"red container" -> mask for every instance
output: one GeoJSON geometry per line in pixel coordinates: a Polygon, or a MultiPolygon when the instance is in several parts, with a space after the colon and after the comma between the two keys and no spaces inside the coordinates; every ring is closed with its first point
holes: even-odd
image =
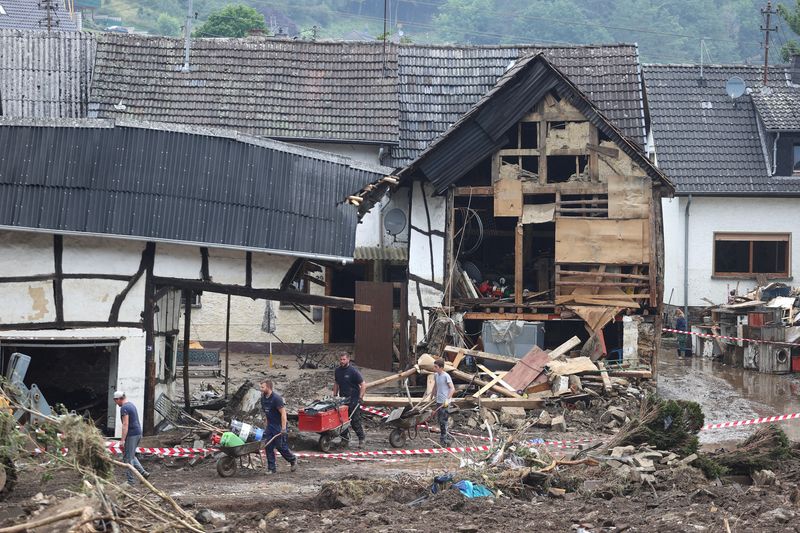
{"type": "Polygon", "coordinates": [[[302,432],[315,432],[319,433],[335,429],[347,422],[349,420],[348,405],[341,405],[338,410],[334,409],[307,415],[303,409],[299,410],[298,415],[298,430],[302,432]]]}
{"type": "Polygon", "coordinates": [[[792,355],[791,364],[791,371],[795,373],[800,373],[800,354],[794,354],[796,355],[792,355]]]}

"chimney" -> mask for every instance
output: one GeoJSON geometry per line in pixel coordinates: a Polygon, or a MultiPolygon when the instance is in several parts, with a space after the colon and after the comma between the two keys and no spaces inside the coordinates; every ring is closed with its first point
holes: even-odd
{"type": "Polygon", "coordinates": [[[251,37],[265,36],[265,32],[263,29],[257,28],[253,28],[248,30],[248,36],[251,37]]]}
{"type": "Polygon", "coordinates": [[[794,84],[800,85],[800,54],[793,54],[791,57],[790,73],[791,81],[794,84]]]}

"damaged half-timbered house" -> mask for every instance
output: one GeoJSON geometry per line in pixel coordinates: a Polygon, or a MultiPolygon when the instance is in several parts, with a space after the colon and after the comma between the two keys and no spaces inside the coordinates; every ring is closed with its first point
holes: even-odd
{"type": "MultiPolygon", "coordinates": [[[[352,259],[358,215],[340,199],[387,174],[388,169],[309,149],[210,128],[106,120],[0,119],[0,145],[6,147],[0,161],[0,325],[0,368],[6,366],[12,353],[20,351],[33,357],[25,382],[37,384],[49,402],[88,412],[110,434],[121,431],[111,393],[121,388],[142,411],[146,432],[159,422],[153,406],[162,392],[175,398],[176,354],[179,344],[188,349],[189,336],[179,337],[179,327],[192,330],[187,312],[181,325],[181,298],[200,292],[354,310],[354,300],[287,290],[298,262],[341,263],[352,259]]],[[[184,397],[188,397],[188,380],[184,380],[184,397]]]]}
{"type": "MultiPolygon", "coordinates": [[[[603,113],[595,103],[541,53],[518,59],[486,94],[396,175],[400,184],[391,194],[410,195],[409,290],[409,314],[425,321],[415,340],[422,341],[435,322],[434,313],[445,313],[467,332],[484,332],[484,345],[488,340],[484,322],[523,321],[537,323],[544,337],[538,342],[552,348],[575,334],[587,341],[594,354],[623,360],[630,365],[652,365],[659,337],[663,286],[663,245],[660,198],[673,193],[671,182],[650,162],[642,148],[603,113]]],[[[378,186],[362,195],[367,199],[382,192],[378,186]]]]}

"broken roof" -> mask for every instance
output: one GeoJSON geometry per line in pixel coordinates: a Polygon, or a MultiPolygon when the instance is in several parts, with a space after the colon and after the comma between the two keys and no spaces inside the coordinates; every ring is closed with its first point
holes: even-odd
{"type": "Polygon", "coordinates": [[[398,58],[400,113],[399,148],[393,156],[397,165],[402,166],[414,159],[427,147],[429,143],[453,124],[493,87],[512,62],[523,56],[540,52],[563,72],[624,134],[635,142],[643,145],[645,141],[645,122],[639,60],[637,46],[628,44],[545,46],[483,46],[479,47],[411,45],[398,47],[398,58]]]}
{"type": "Polygon", "coordinates": [[[184,60],[184,39],[114,34],[98,35],[96,64],[92,88],[91,116],[102,118],[123,118],[231,128],[253,135],[283,139],[378,143],[397,143],[398,113],[396,78],[397,55],[393,45],[388,45],[385,62],[382,43],[318,42],[251,37],[242,39],[192,39],[189,72],[181,71],[184,60]]]}
{"type": "Polygon", "coordinates": [[[353,258],[357,213],[341,200],[391,170],[279,142],[240,135],[229,130],[201,130],[166,125],[104,120],[0,120],[0,145],[7,148],[0,162],[0,227],[68,233],[100,234],[123,238],[216,246],[337,260],[353,258]]]}
{"type": "MultiPolygon", "coordinates": [[[[755,108],[750,97],[746,95],[733,101],[726,93],[726,81],[733,76],[740,76],[750,88],[761,85],[762,68],[757,66],[704,66],[702,79],[700,65],[645,65],[643,71],[658,165],[673,181],[679,194],[734,195],[780,194],[800,191],[800,180],[770,177],[767,161],[759,132],[755,108]]],[[[771,83],[786,84],[784,69],[772,68],[771,83]]]]}
{"type": "Polygon", "coordinates": [[[750,93],[758,113],[767,131],[800,132],[800,87],[794,86],[769,86],[760,88],[750,93]]]}
{"type": "MultiPolygon", "coordinates": [[[[20,29],[47,30],[47,11],[44,7],[40,7],[41,2],[34,0],[0,0],[0,29],[20,29]]],[[[52,2],[51,13],[51,30],[78,31],[77,21],[80,14],[76,12],[71,15],[64,7],[64,2],[52,2]]]]}
{"type": "Polygon", "coordinates": [[[62,32],[28,31],[0,29],[0,116],[17,118],[81,118],[86,117],[88,107],[90,82],[94,63],[95,39],[93,34],[81,32],[62,32]]]}
{"type": "Polygon", "coordinates": [[[665,175],[651,163],[638,144],[633,142],[599,110],[597,106],[540,52],[516,61],[487,93],[446,131],[432,142],[417,158],[398,174],[402,179],[422,173],[434,186],[440,194],[483,159],[507,144],[506,131],[526,115],[534,105],[552,91],[569,101],[595,126],[638,164],[652,178],[672,187],[665,175]]]}

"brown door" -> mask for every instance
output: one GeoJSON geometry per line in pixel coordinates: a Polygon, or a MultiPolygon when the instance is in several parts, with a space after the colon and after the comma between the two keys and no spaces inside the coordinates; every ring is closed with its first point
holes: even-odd
{"type": "Polygon", "coordinates": [[[355,341],[354,354],[356,364],[361,367],[388,371],[392,371],[393,349],[393,284],[388,282],[376,282],[356,281],[355,303],[371,305],[371,312],[355,312],[355,341]]]}

